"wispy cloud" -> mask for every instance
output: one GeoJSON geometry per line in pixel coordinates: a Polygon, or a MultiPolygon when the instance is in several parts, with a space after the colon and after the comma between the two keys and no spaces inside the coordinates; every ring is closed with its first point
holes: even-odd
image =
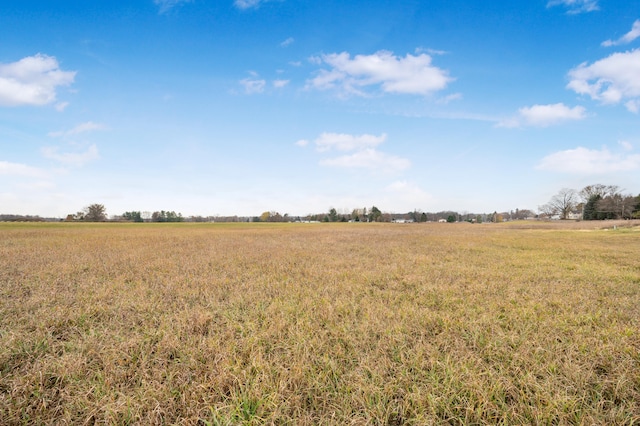
{"type": "Polygon", "coordinates": [[[57,161],[66,166],[73,166],[80,167],[91,161],[95,160],[99,158],[98,150],[96,145],[92,143],[85,151],[75,152],[59,152],[60,148],[58,147],[46,147],[42,148],[41,152],[44,157],[57,161]]]}
{"type": "Polygon", "coordinates": [[[48,176],[48,174],[45,170],[38,168],[19,163],[15,163],[4,161],[0,161],[0,175],[11,176],[15,176],[35,178],[43,178],[48,176]]]}
{"type": "Polygon", "coordinates": [[[413,208],[419,205],[424,205],[433,201],[433,196],[426,192],[415,183],[404,180],[396,181],[392,183],[385,188],[386,192],[393,194],[395,199],[400,201],[407,206],[408,209],[413,208]]]}
{"type": "Polygon", "coordinates": [[[322,160],[320,161],[320,165],[327,166],[345,168],[361,168],[384,171],[385,172],[396,172],[405,170],[411,167],[411,162],[407,159],[392,155],[373,149],[364,149],[351,154],[336,157],[322,160]]]}
{"type": "Polygon", "coordinates": [[[616,40],[607,40],[602,42],[602,46],[608,47],[631,43],[631,42],[640,37],[640,20],[636,20],[633,24],[632,29],[627,33],[618,39],[616,40]]]}
{"type": "Polygon", "coordinates": [[[543,158],[537,167],[538,169],[571,174],[603,174],[616,172],[636,170],[640,169],[640,154],[631,154],[627,148],[625,153],[613,153],[605,146],[601,150],[578,147],[578,148],[556,152],[543,158]]]}
{"type": "Polygon", "coordinates": [[[260,77],[258,73],[254,71],[249,71],[250,77],[248,77],[238,81],[238,82],[243,89],[243,92],[248,95],[259,94],[264,93],[267,88],[271,87],[275,89],[282,89],[290,83],[290,80],[286,79],[276,79],[271,81],[268,87],[267,80],[260,77]]]}
{"type": "Polygon", "coordinates": [[[288,38],[282,42],[280,44],[281,47],[286,47],[294,43],[294,41],[295,41],[293,37],[290,37],[288,38]]]}
{"type": "Polygon", "coordinates": [[[55,109],[59,112],[63,112],[69,105],[69,102],[65,102],[67,101],[63,102],[60,102],[55,105],[55,109]]]}
{"type": "Polygon", "coordinates": [[[162,14],[169,12],[172,9],[182,4],[187,3],[189,3],[193,0],[154,0],[154,2],[159,8],[159,13],[162,14]]]}
{"type": "Polygon", "coordinates": [[[378,136],[368,134],[356,135],[341,133],[330,133],[324,132],[314,142],[318,151],[321,152],[329,151],[334,149],[340,151],[352,151],[373,148],[383,143],[387,138],[387,134],[382,134],[378,136]]]}
{"type": "Polygon", "coordinates": [[[606,104],[616,104],[628,99],[625,105],[630,112],[637,112],[640,104],[640,48],[635,50],[619,53],[615,53],[590,65],[584,63],[569,71],[570,82],[567,87],[580,94],[585,94],[606,104]]]}
{"type": "Polygon", "coordinates": [[[437,100],[437,103],[446,105],[453,101],[459,100],[463,99],[463,95],[460,93],[454,93],[443,97],[437,100]]]}
{"type": "Polygon", "coordinates": [[[63,131],[50,132],[47,136],[54,137],[67,137],[89,132],[102,130],[106,130],[108,128],[102,124],[90,121],[88,122],[82,123],[69,130],[63,131]]]}
{"type": "MultiPolygon", "coordinates": [[[[382,134],[378,136],[369,134],[355,135],[340,133],[330,133],[326,132],[317,137],[313,142],[318,152],[328,152],[337,151],[350,153],[334,157],[322,159],[319,163],[324,166],[355,169],[368,169],[377,170],[385,172],[398,172],[407,169],[411,167],[411,162],[407,159],[379,151],[375,148],[387,139],[387,134],[382,134]]],[[[298,140],[295,144],[304,148],[312,142],[306,140],[298,140]]]]}
{"type": "Polygon", "coordinates": [[[272,83],[275,88],[282,88],[286,86],[290,83],[290,80],[286,80],[282,79],[280,80],[274,80],[272,83]]]}
{"type": "Polygon", "coordinates": [[[307,82],[307,88],[312,88],[320,90],[337,90],[340,96],[356,95],[363,96],[367,95],[366,89],[372,87],[379,87],[384,93],[427,95],[443,89],[453,80],[446,71],[431,64],[431,56],[423,53],[416,56],[408,54],[404,57],[399,57],[388,51],[380,51],[370,55],[357,55],[352,58],[350,54],[346,52],[329,54],[311,58],[312,63],[328,65],[330,69],[320,69],[315,77],[307,82]]]}
{"type": "Polygon", "coordinates": [[[551,0],[547,3],[547,7],[560,6],[564,6],[567,10],[567,14],[576,14],[596,11],[599,10],[598,0],[551,0]]]}
{"type": "Polygon", "coordinates": [[[235,0],[234,5],[238,8],[244,10],[254,8],[258,8],[261,4],[266,3],[274,0],[235,0]]]}
{"type": "Polygon", "coordinates": [[[43,105],[53,103],[56,99],[56,91],[59,86],[67,86],[74,82],[76,71],[64,71],[60,69],[58,61],[53,57],[41,54],[26,57],[16,62],[4,64],[0,64],[0,106],[43,105]]]}
{"type": "Polygon", "coordinates": [[[561,103],[556,104],[540,105],[534,105],[530,107],[525,107],[518,109],[518,116],[503,120],[497,124],[497,127],[520,127],[525,126],[546,127],[568,121],[583,120],[586,116],[586,111],[584,107],[578,106],[571,108],[561,103]]]}
{"type": "Polygon", "coordinates": [[[246,94],[254,94],[263,93],[266,85],[266,80],[253,77],[249,77],[239,81],[239,84],[243,87],[246,94]]]}

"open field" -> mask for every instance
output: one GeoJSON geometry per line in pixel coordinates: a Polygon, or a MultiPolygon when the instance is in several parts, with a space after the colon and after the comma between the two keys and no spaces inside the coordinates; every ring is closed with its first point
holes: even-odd
{"type": "Polygon", "coordinates": [[[302,424],[629,424],[640,423],[640,227],[592,228],[613,223],[454,224],[0,224],[0,424],[302,424]]]}

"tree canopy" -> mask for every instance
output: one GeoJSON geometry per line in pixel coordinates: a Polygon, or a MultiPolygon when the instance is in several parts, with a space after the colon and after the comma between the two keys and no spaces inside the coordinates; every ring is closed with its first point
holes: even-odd
{"type": "Polygon", "coordinates": [[[91,204],[84,209],[84,214],[82,220],[92,222],[99,222],[104,221],[107,219],[105,206],[102,204],[91,204]]]}

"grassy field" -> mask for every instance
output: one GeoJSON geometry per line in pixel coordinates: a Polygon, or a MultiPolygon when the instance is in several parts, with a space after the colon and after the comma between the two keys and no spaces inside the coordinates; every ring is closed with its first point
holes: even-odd
{"type": "Polygon", "coordinates": [[[640,424],[640,228],[584,223],[460,224],[0,224],[0,424],[336,424],[640,424]]]}

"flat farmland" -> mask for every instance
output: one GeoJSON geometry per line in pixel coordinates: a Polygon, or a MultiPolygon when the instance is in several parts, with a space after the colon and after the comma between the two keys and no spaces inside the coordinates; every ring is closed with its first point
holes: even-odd
{"type": "Polygon", "coordinates": [[[637,424],[640,420],[640,227],[612,223],[522,223],[514,224],[45,224],[0,224],[0,424],[245,424],[338,425],[512,424],[637,424]]]}

